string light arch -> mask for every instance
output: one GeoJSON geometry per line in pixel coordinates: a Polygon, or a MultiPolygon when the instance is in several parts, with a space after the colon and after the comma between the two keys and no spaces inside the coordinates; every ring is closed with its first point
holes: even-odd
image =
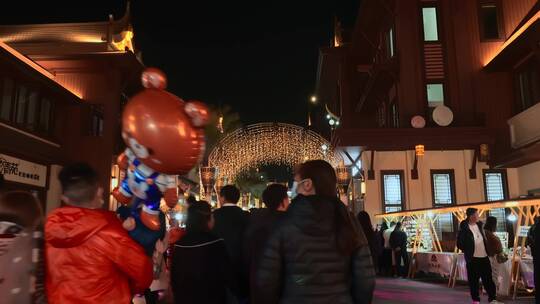
{"type": "Polygon", "coordinates": [[[334,150],[329,141],[317,133],[302,127],[290,124],[280,123],[259,123],[238,129],[224,137],[216,146],[209,155],[209,166],[217,168],[216,176],[219,181],[225,179],[229,183],[233,182],[239,176],[251,169],[266,165],[285,165],[291,168],[296,165],[308,160],[321,159],[328,161],[332,166],[336,167],[343,163],[343,159],[339,153],[334,150]]]}

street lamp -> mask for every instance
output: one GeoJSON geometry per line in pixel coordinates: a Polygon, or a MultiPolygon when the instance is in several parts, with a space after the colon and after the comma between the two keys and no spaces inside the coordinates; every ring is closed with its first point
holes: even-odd
{"type": "Polygon", "coordinates": [[[312,104],[316,104],[317,102],[317,98],[314,94],[313,96],[311,96],[310,100],[312,104]]]}

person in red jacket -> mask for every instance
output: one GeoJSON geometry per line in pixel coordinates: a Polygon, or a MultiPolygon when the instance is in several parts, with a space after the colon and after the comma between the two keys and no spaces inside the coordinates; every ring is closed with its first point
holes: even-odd
{"type": "Polygon", "coordinates": [[[48,217],[45,225],[46,287],[49,304],[90,303],[130,303],[134,294],[143,292],[152,283],[152,264],[142,248],[129,237],[115,213],[102,209],[103,202],[102,198],[103,190],[99,185],[98,175],[88,164],[76,164],[64,167],[58,176],[63,189],[62,199],[67,205],[54,210],[48,217]]]}

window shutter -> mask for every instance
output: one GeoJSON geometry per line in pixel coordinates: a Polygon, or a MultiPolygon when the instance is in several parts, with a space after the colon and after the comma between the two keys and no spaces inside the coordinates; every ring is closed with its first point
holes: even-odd
{"type": "Polygon", "coordinates": [[[453,204],[452,197],[452,193],[450,175],[448,174],[434,174],[433,177],[434,197],[435,205],[449,205],[453,204]]]}
{"type": "Polygon", "coordinates": [[[394,212],[401,211],[402,201],[402,185],[401,176],[398,174],[383,174],[384,190],[384,196],[385,212],[394,212]]]}
{"type": "Polygon", "coordinates": [[[504,196],[503,177],[501,173],[485,173],[485,183],[487,198],[486,196],[487,201],[505,200],[504,196]]]}

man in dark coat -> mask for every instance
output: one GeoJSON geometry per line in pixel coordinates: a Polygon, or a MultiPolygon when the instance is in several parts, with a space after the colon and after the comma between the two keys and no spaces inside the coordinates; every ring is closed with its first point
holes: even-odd
{"type": "Polygon", "coordinates": [[[496,300],[496,287],[493,281],[491,264],[488,257],[489,253],[487,250],[486,239],[484,234],[483,223],[479,221],[479,216],[477,208],[468,208],[466,211],[467,218],[460,224],[460,228],[457,239],[457,245],[459,249],[463,251],[465,257],[467,268],[468,281],[473,304],[480,303],[479,284],[480,277],[483,285],[487,292],[490,303],[495,304],[501,303],[496,300]]]}
{"type": "MultiPolygon", "coordinates": [[[[262,196],[266,209],[259,209],[251,213],[248,227],[245,234],[244,249],[244,257],[246,269],[249,275],[250,281],[250,290],[254,290],[254,276],[258,262],[265,244],[269,237],[274,227],[283,217],[289,205],[289,198],[287,192],[288,190],[286,186],[279,184],[270,184],[264,191],[262,196]]],[[[255,296],[255,292],[251,296],[251,303],[259,303],[255,296]]]]}
{"type": "Polygon", "coordinates": [[[390,237],[390,245],[394,254],[396,263],[396,268],[395,270],[398,276],[406,277],[407,275],[408,256],[407,249],[407,235],[402,229],[402,223],[400,222],[396,224],[395,228],[390,237]]]}
{"type": "Polygon", "coordinates": [[[212,232],[217,236],[223,239],[231,260],[233,268],[236,273],[237,281],[239,285],[239,293],[240,297],[247,297],[247,280],[244,269],[242,259],[243,240],[249,217],[247,212],[243,211],[237,204],[240,198],[240,192],[234,185],[228,185],[223,187],[220,191],[219,201],[221,208],[214,211],[215,225],[212,232]]]}

